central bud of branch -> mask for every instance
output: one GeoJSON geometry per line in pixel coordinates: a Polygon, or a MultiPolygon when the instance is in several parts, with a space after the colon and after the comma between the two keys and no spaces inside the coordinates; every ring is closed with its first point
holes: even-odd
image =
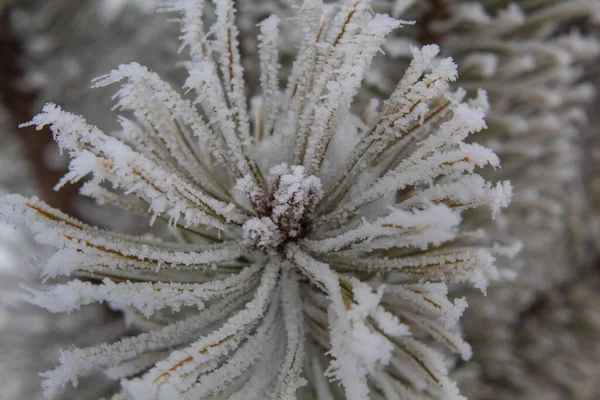
{"type": "Polygon", "coordinates": [[[240,180],[237,187],[248,194],[258,216],[247,220],[243,226],[243,238],[247,244],[266,249],[278,247],[286,242],[297,239],[308,231],[310,219],[323,195],[321,181],[317,176],[305,174],[305,168],[301,166],[289,166],[285,163],[272,168],[269,172],[269,193],[253,191],[247,184],[245,180],[240,180]]]}

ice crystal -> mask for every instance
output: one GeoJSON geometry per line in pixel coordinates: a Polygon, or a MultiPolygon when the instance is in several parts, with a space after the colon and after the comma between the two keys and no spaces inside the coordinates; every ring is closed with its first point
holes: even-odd
{"type": "Polygon", "coordinates": [[[485,292],[488,281],[497,277],[492,245],[484,245],[480,234],[461,228],[463,210],[487,205],[494,214],[507,205],[513,191],[508,181],[492,185],[474,171],[479,168],[500,166],[493,151],[465,139],[485,128],[486,93],[466,102],[464,90],[451,91],[448,83],[457,80],[457,67],[450,58],[438,58],[439,46],[411,47],[412,61],[392,95],[377,108],[372,102],[365,118],[359,118],[351,107],[371,62],[390,32],[408,23],[372,12],[368,1],[353,0],[331,7],[318,0],[305,0],[294,18],[302,28],[302,39],[284,91],[279,86],[278,18],[272,15],[259,24],[260,95],[248,102],[233,0],[215,0],[212,10],[200,0],[165,1],[162,10],[181,13],[183,47],[190,51],[185,97],[137,62],[123,65],[94,81],[95,88],[120,83],[116,106],[128,116],[119,116],[121,131],[113,136],[50,103],[27,125],[50,126],[58,145],[71,156],[69,171],[56,187],[91,176],[80,192],[102,204],[113,204],[149,218],[156,235],[133,236],[86,225],[35,199],[10,194],[1,198],[0,215],[13,223],[26,225],[39,242],[57,249],[41,272],[46,279],[73,274],[77,279],[40,290],[28,289],[27,300],[55,312],[71,311],[89,303],[104,302],[126,314],[132,323],[151,320],[140,334],[96,346],[62,350],[59,367],[44,374],[45,395],[50,396],[60,387],[94,371],[103,369],[111,379],[120,379],[122,389],[113,399],[283,398],[362,399],[382,394],[388,398],[463,398],[448,374],[450,353],[468,360],[472,350],[461,337],[459,321],[467,302],[449,295],[449,284],[469,283],[485,292]],[[167,224],[182,241],[159,236],[158,225],[167,224]],[[205,28],[211,14],[216,20],[205,28]]]}

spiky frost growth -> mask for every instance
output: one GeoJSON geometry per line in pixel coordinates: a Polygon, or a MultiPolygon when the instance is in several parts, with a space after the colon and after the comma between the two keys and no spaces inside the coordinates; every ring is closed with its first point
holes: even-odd
{"type": "Polygon", "coordinates": [[[575,236],[572,242],[585,241],[582,227],[586,225],[580,218],[586,208],[583,181],[582,129],[586,123],[586,108],[595,97],[595,86],[586,80],[586,65],[600,56],[600,43],[595,36],[583,33],[587,23],[600,22],[600,3],[596,0],[573,1],[548,1],[516,3],[485,1],[474,3],[459,2],[449,5],[449,18],[434,25],[434,29],[443,39],[444,49],[452,54],[460,54],[461,86],[473,91],[482,88],[486,90],[492,107],[487,120],[489,127],[483,142],[494,150],[504,161],[502,170],[492,176],[497,179],[513,175],[516,195],[506,218],[525,218],[521,224],[509,224],[510,229],[523,229],[517,233],[524,240],[527,251],[540,256],[548,253],[545,249],[560,242],[565,243],[566,259],[550,261],[557,268],[541,265],[547,280],[538,280],[540,270],[528,266],[519,271],[520,279],[547,285],[568,279],[564,268],[575,255],[566,253],[577,247],[563,239],[566,234],[575,236]]]}
{"type": "Polygon", "coordinates": [[[440,36],[444,51],[456,56],[461,71],[461,85],[471,91],[481,88],[486,90],[492,107],[487,120],[489,128],[479,139],[495,151],[503,160],[503,169],[484,176],[493,179],[503,179],[510,175],[516,193],[510,208],[490,230],[492,235],[500,240],[521,239],[525,249],[511,265],[518,273],[517,281],[494,287],[485,301],[478,302],[467,314],[465,321],[466,335],[474,346],[475,360],[483,366],[482,392],[469,391],[469,396],[485,398],[537,398],[527,393],[523,372],[513,367],[520,363],[521,351],[517,346],[515,329],[523,315],[547,292],[574,279],[584,265],[590,262],[589,252],[590,206],[585,192],[586,158],[582,147],[587,107],[595,96],[595,86],[586,80],[587,65],[600,55],[600,44],[596,36],[589,34],[591,24],[599,22],[600,4],[597,0],[510,2],[485,0],[477,2],[448,2],[448,18],[434,23],[431,29],[440,36]],[[517,386],[519,390],[506,393],[502,389],[517,386]]]}
{"type": "Polygon", "coordinates": [[[86,225],[35,199],[11,195],[2,198],[0,215],[11,222],[28,226],[38,241],[57,249],[42,272],[45,279],[72,274],[80,279],[50,286],[46,291],[28,290],[27,299],[54,312],[74,310],[85,304],[105,301],[147,332],[98,346],[62,350],[59,367],[46,373],[43,385],[48,396],[67,383],[76,384],[78,377],[100,369],[123,384],[115,399],[231,398],[235,399],[369,397],[463,399],[448,375],[449,353],[468,359],[472,352],[460,333],[459,319],[467,303],[448,294],[449,283],[471,284],[485,292],[488,280],[498,277],[492,248],[483,245],[480,233],[461,230],[461,211],[485,205],[495,214],[509,202],[512,190],[508,181],[493,185],[474,172],[479,167],[500,165],[493,151],[464,139],[484,128],[484,92],[474,100],[463,103],[464,91],[450,92],[448,83],[457,79],[456,65],[449,58],[438,59],[439,47],[412,48],[413,60],[394,92],[380,107],[371,107],[361,120],[349,110],[374,55],[378,52],[388,33],[404,24],[384,14],[372,14],[368,1],[348,1],[332,9],[315,0],[305,0],[297,15],[304,34],[284,92],[278,87],[277,17],[271,17],[260,24],[261,97],[253,113],[248,111],[233,1],[215,0],[215,23],[205,28],[203,1],[165,2],[164,10],[182,12],[182,38],[192,57],[185,89],[196,94],[190,101],[138,63],[126,64],[94,81],[96,88],[124,81],[116,95],[118,108],[132,114],[135,120],[119,117],[122,141],[51,103],[28,124],[51,127],[58,145],[71,156],[70,171],[57,187],[91,176],[80,191],[103,204],[114,204],[150,218],[151,224],[168,224],[181,240],[116,233],[86,225]]]}
{"type": "MultiPolygon", "coordinates": [[[[62,347],[74,346],[90,346],[102,341],[116,341],[126,330],[123,321],[116,312],[111,311],[99,304],[90,305],[75,313],[67,314],[54,314],[44,309],[23,302],[20,285],[39,287],[38,271],[32,264],[46,255],[44,249],[34,243],[25,235],[0,221],[0,346],[2,353],[0,360],[0,383],[3,387],[1,398],[43,400],[41,387],[31,382],[38,382],[40,373],[55,366],[57,355],[62,347]]],[[[68,386],[58,392],[57,397],[63,399],[96,400],[113,392],[118,383],[103,379],[102,373],[99,371],[82,380],[77,388],[68,386]]]]}

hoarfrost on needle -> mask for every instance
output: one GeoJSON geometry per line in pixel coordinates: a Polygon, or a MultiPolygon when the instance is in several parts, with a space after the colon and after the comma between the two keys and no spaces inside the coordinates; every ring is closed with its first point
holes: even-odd
{"type": "Polygon", "coordinates": [[[99,368],[122,383],[122,391],[115,398],[153,399],[194,398],[293,398],[315,392],[324,399],[343,390],[349,399],[366,399],[374,387],[385,393],[421,393],[431,398],[462,399],[448,375],[446,358],[456,354],[469,359],[470,348],[460,335],[459,319],[466,305],[465,299],[451,299],[448,284],[471,283],[484,291],[489,279],[498,278],[491,246],[461,227],[463,210],[486,205],[495,214],[511,200],[510,183],[490,184],[474,171],[488,165],[497,168],[500,161],[490,149],[465,141],[469,135],[484,129],[485,95],[464,103],[465,91],[451,91],[448,83],[457,80],[457,67],[450,58],[439,59],[439,46],[412,47],[412,62],[391,96],[379,107],[372,101],[366,122],[351,113],[351,106],[373,57],[380,51],[387,35],[407,22],[372,12],[367,0],[344,1],[333,9],[316,0],[306,0],[297,11],[303,35],[285,90],[279,87],[278,17],[272,16],[260,23],[258,54],[262,90],[248,111],[233,0],[214,0],[215,21],[205,29],[207,7],[202,0],[164,2],[163,10],[181,12],[183,48],[190,50],[185,97],[145,67],[131,62],[93,81],[95,87],[119,84],[116,107],[130,117],[119,117],[124,142],[51,103],[27,125],[50,126],[59,147],[71,156],[69,172],[58,186],[91,177],[82,187],[82,194],[147,217],[155,226],[166,225],[186,240],[182,242],[110,232],[76,220],[34,198],[9,195],[1,198],[0,215],[15,224],[26,224],[39,241],[57,250],[42,272],[46,278],[74,274],[75,280],[41,289],[28,289],[27,300],[55,312],[70,311],[94,302],[105,302],[135,321],[151,320],[139,335],[88,348],[68,348],[61,353],[59,367],[45,373],[44,389],[47,396],[99,368]]]}

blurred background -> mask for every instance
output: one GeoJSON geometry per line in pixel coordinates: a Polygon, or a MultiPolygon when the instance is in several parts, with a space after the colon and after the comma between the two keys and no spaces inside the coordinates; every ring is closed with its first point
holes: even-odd
{"type": "MultiPolygon", "coordinates": [[[[461,67],[458,85],[473,93],[479,87],[487,90],[492,105],[487,130],[475,138],[501,155],[503,170],[487,172],[491,180],[510,179],[515,187],[515,197],[510,208],[492,223],[482,222],[475,214],[467,221],[475,228],[485,228],[499,243],[524,246],[515,257],[500,260],[504,267],[516,271],[518,278],[489,289],[486,297],[457,287],[457,295],[470,296],[470,306],[463,320],[466,338],[475,348],[472,362],[456,364],[454,376],[469,399],[600,399],[600,229],[596,199],[600,198],[600,153],[598,100],[600,39],[600,2],[596,0],[533,0],[511,1],[421,0],[373,1],[373,9],[418,22],[414,27],[402,29],[391,38],[377,58],[355,103],[358,110],[373,97],[384,97],[403,74],[409,55],[409,45],[440,44],[444,55],[453,57],[461,67]]],[[[111,97],[114,89],[90,89],[90,80],[123,63],[136,61],[151,68],[172,85],[181,87],[187,76],[178,49],[179,26],[168,15],[156,14],[151,0],[0,0],[0,193],[34,194],[49,204],[90,224],[132,233],[143,233],[148,222],[111,207],[100,207],[78,194],[78,185],[68,185],[57,192],[52,189],[66,171],[66,155],[60,155],[49,130],[36,131],[33,127],[18,129],[18,124],[28,121],[50,100],[110,132],[118,127],[111,97]]],[[[60,348],[112,341],[128,329],[119,314],[103,306],[89,306],[72,315],[55,315],[22,303],[20,284],[39,285],[37,266],[49,253],[35,245],[27,235],[0,222],[0,399],[41,399],[40,373],[55,365],[60,348]]],[[[249,95],[257,91],[256,24],[272,12],[289,15],[297,0],[239,0],[238,15],[249,95]]],[[[81,382],[77,389],[66,389],[61,399],[97,399],[111,393],[114,384],[97,375],[81,382]]],[[[291,65],[296,36],[293,26],[284,29],[281,52],[284,71],[291,65]]]]}

